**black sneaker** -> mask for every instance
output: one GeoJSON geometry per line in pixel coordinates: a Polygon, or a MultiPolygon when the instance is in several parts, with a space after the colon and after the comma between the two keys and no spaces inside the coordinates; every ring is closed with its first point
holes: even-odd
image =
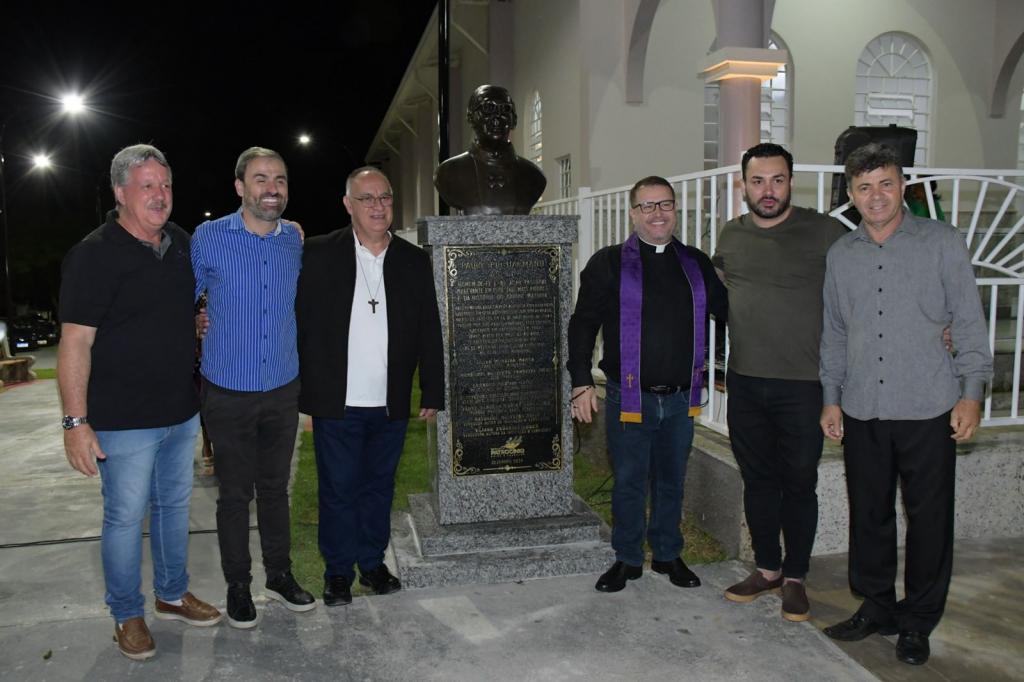
{"type": "Polygon", "coordinates": [[[347,605],[352,602],[351,587],[351,580],[344,576],[326,576],[323,597],[324,604],[327,606],[347,605]]]}
{"type": "Polygon", "coordinates": [[[303,612],[311,610],[317,606],[314,596],[299,586],[293,575],[289,570],[275,576],[267,578],[265,587],[268,597],[281,602],[287,609],[297,612],[303,612]]]}
{"type": "Polygon", "coordinates": [[[256,627],[258,615],[251,596],[249,583],[229,583],[227,595],[227,619],[230,626],[240,629],[250,629],[256,627]]]}

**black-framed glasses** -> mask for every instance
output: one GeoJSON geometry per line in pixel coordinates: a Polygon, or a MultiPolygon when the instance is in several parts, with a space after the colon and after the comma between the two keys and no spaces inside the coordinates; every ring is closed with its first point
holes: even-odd
{"type": "Polygon", "coordinates": [[[353,197],[352,198],[367,208],[371,208],[379,202],[382,207],[390,207],[393,203],[393,195],[387,194],[377,196],[366,194],[353,197]]]}
{"type": "Polygon", "coordinates": [[[657,208],[658,208],[665,212],[674,211],[676,203],[675,199],[669,199],[656,202],[642,202],[632,206],[634,208],[638,208],[641,213],[648,214],[653,212],[657,208]]]}

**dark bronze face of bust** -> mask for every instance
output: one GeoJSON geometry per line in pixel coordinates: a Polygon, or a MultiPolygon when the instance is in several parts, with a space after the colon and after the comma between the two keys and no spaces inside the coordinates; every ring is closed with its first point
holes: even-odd
{"type": "Polygon", "coordinates": [[[467,118],[476,136],[468,151],[441,163],[435,174],[435,186],[444,202],[466,214],[527,214],[543,192],[547,182],[542,173],[532,162],[517,156],[508,136],[518,123],[513,101],[505,88],[493,85],[482,85],[475,90],[468,103],[467,118]]]}

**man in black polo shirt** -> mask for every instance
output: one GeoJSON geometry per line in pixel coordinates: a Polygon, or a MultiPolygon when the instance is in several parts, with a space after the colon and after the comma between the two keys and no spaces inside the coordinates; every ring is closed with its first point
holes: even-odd
{"type": "Polygon", "coordinates": [[[214,625],[222,618],[218,610],[188,593],[187,550],[193,455],[198,427],[198,400],[192,378],[195,342],[193,316],[194,280],[189,253],[189,235],[168,220],[172,206],[171,171],[161,151],[149,145],[136,145],[121,150],[112,161],[110,176],[117,205],[104,223],[71,249],[64,260],[60,298],[62,337],[58,357],[58,383],[64,410],[65,447],[70,466],[88,476],[102,475],[103,508],[101,549],[108,605],[115,620],[115,639],[122,654],[137,661],[155,655],[155,645],[144,620],[144,598],[141,593],[142,521],[149,512],[157,618],[179,620],[198,626],[214,625]]]}

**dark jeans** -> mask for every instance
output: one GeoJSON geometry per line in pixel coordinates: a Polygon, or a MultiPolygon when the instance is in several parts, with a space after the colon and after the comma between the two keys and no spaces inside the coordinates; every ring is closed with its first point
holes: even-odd
{"type": "Polygon", "coordinates": [[[319,482],[319,546],[325,562],[325,576],[343,576],[353,580],[355,563],[363,574],[381,565],[390,536],[390,513],[394,490],[394,478],[404,443],[408,420],[389,421],[385,407],[364,408],[346,407],[343,419],[313,418],[314,441],[319,482]]]}
{"type": "Polygon", "coordinates": [[[298,379],[278,388],[264,392],[238,392],[221,388],[206,381],[202,390],[202,415],[214,446],[215,469],[219,485],[216,517],[222,569],[227,582],[251,582],[251,559],[249,549],[249,506],[255,494],[264,568],[269,576],[291,569],[288,484],[298,422],[298,379]]]}
{"type": "Polygon", "coordinates": [[[866,598],[859,610],[864,615],[879,622],[895,619],[900,629],[930,633],[943,614],[951,576],[954,534],[955,446],[948,412],[933,419],[925,420],[860,421],[844,414],[844,450],[850,510],[849,577],[851,588],[866,598]],[[897,604],[895,588],[897,568],[896,488],[902,482],[903,501],[907,517],[904,578],[906,598],[897,604]]]}
{"type": "Polygon", "coordinates": [[[669,561],[678,557],[683,547],[683,539],[680,529],[683,489],[687,464],[693,437],[693,419],[688,415],[689,391],[664,396],[642,393],[642,423],[624,423],[620,421],[621,400],[619,383],[607,382],[606,427],[608,449],[611,455],[614,478],[612,497],[612,544],[617,560],[633,566],[642,566],[644,557],[642,546],[646,528],[646,536],[655,561],[669,561]],[[646,498],[650,492],[650,520],[645,524],[646,498]]]}
{"type": "Polygon", "coordinates": [[[822,450],[823,435],[819,422],[822,405],[822,390],[820,382],[749,377],[729,370],[727,377],[728,403],[727,418],[732,448],[744,482],[744,507],[757,567],[772,571],[781,570],[786,577],[802,579],[806,576],[816,531],[818,510],[816,493],[817,469],[822,450]],[[785,557],[783,561],[779,538],[780,530],[785,542],[785,557]]]}

